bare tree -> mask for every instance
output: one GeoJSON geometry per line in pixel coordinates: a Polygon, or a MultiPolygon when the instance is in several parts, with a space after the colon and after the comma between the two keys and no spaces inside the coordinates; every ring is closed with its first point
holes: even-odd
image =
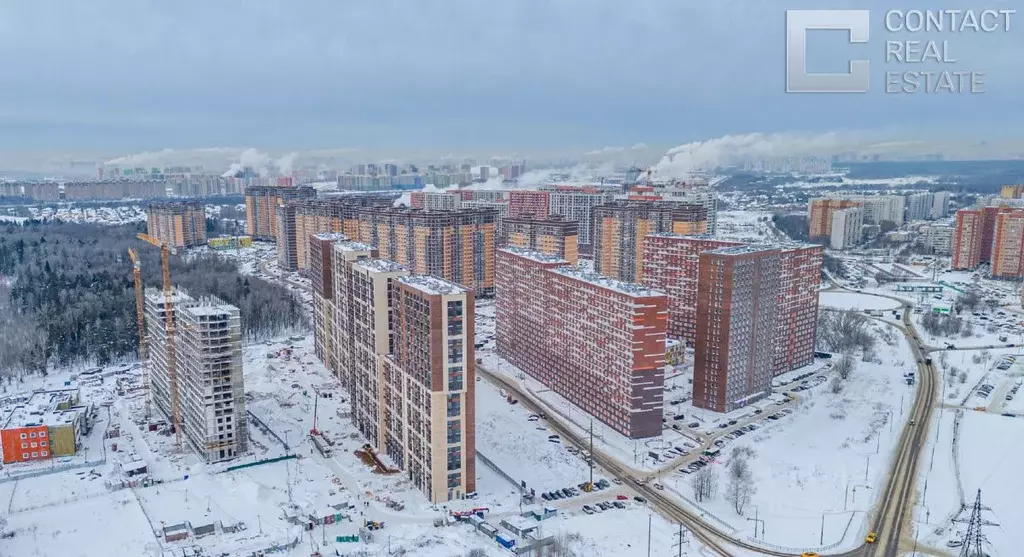
{"type": "Polygon", "coordinates": [[[842,379],[838,376],[834,376],[830,384],[830,391],[834,394],[838,394],[842,392],[843,388],[843,383],[842,379]]]}
{"type": "Polygon", "coordinates": [[[834,369],[838,375],[843,380],[847,380],[855,368],[856,362],[850,355],[846,354],[839,358],[834,365],[834,369]]]}
{"type": "Polygon", "coordinates": [[[734,458],[730,463],[729,468],[729,482],[727,486],[725,496],[727,501],[731,503],[737,514],[742,515],[756,491],[756,486],[754,485],[752,473],[746,458],[734,458]]]}
{"type": "Polygon", "coordinates": [[[690,483],[694,493],[695,501],[699,503],[705,500],[713,499],[717,495],[718,480],[718,476],[713,467],[704,467],[691,476],[690,483]]]}

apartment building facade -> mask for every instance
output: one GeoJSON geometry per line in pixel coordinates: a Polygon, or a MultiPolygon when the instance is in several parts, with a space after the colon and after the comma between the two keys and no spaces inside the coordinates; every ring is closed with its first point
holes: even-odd
{"type": "Polygon", "coordinates": [[[643,264],[643,283],[651,288],[667,294],[669,319],[667,333],[669,338],[683,341],[691,345],[696,341],[697,317],[697,284],[699,277],[700,253],[726,247],[744,245],[740,242],[723,240],[718,240],[710,235],[687,236],[678,234],[664,233],[647,235],[644,239],[643,264]]]}
{"type": "Polygon", "coordinates": [[[819,245],[799,243],[780,245],[780,271],[775,338],[773,343],[775,354],[773,362],[773,374],[777,375],[813,363],[815,347],[819,306],[821,274],[824,248],[819,245]]]}
{"type": "Polygon", "coordinates": [[[517,217],[507,217],[505,221],[507,246],[526,249],[558,257],[565,260],[571,265],[576,265],[578,261],[578,223],[573,221],[567,221],[560,215],[535,215],[528,213],[522,213],[517,217]]]}
{"type": "Polygon", "coordinates": [[[390,354],[381,358],[384,381],[384,442],[386,453],[406,472],[408,479],[436,503],[462,498],[475,491],[475,410],[474,297],[471,291],[444,279],[420,275],[399,277],[392,282],[392,303],[394,346],[390,354]]]}
{"type": "Polygon", "coordinates": [[[541,217],[550,214],[550,192],[541,190],[511,190],[509,193],[509,215],[512,217],[520,217],[526,214],[536,215],[541,217]]]}
{"type": "Polygon", "coordinates": [[[375,451],[388,455],[417,487],[436,503],[461,498],[475,490],[475,416],[474,299],[472,291],[440,278],[414,275],[409,269],[394,262],[377,258],[376,250],[365,244],[333,238],[316,238],[310,250],[331,251],[330,277],[325,276],[325,265],[315,264],[314,275],[314,298],[322,298],[327,282],[333,282],[334,323],[316,331],[317,336],[333,336],[330,340],[316,340],[317,344],[331,344],[317,355],[325,363],[333,357],[332,369],[351,396],[352,421],[375,451]]]}
{"type": "Polygon", "coordinates": [[[239,309],[211,297],[196,299],[180,288],[172,294],[173,308],[168,308],[163,292],[149,288],[146,292],[146,315],[151,364],[151,392],[154,405],[174,425],[174,407],[178,408],[179,427],[192,450],[207,463],[229,460],[246,453],[249,448],[242,367],[242,339],[239,309]],[[167,334],[167,314],[169,310],[175,332],[172,341],[167,334]],[[171,374],[169,362],[173,362],[175,373],[171,374]]]}
{"type": "Polygon", "coordinates": [[[277,207],[290,199],[316,198],[316,189],[307,186],[293,187],[263,186],[246,187],[244,196],[246,209],[246,234],[256,240],[269,241],[275,241],[277,236],[277,207]]]}
{"type": "Polygon", "coordinates": [[[994,229],[991,262],[991,278],[1018,280],[1024,278],[1024,210],[1014,210],[1006,212],[1002,212],[997,215],[994,229]]]}
{"type": "Polygon", "coordinates": [[[776,333],[777,306],[781,271],[780,253],[777,248],[761,246],[744,246],[718,249],[701,254],[700,273],[698,284],[698,328],[694,359],[693,406],[720,412],[729,412],[763,398],[770,390],[776,352],[764,349],[771,346],[776,333]]]}
{"type": "Polygon", "coordinates": [[[642,201],[620,201],[596,207],[594,211],[595,231],[593,242],[594,268],[597,272],[614,279],[626,282],[643,282],[643,239],[648,235],[667,232],[679,234],[703,234],[707,232],[707,209],[700,205],[642,201]]]}
{"type": "Polygon", "coordinates": [[[313,295],[314,350],[317,358],[324,363],[325,367],[336,375],[338,369],[337,356],[334,345],[334,325],[336,310],[334,299],[334,245],[347,240],[346,235],[339,233],[313,234],[309,241],[310,276],[313,295]]]}
{"type": "Polygon", "coordinates": [[[952,255],[952,249],[954,228],[949,226],[925,226],[920,229],[921,242],[930,253],[938,255],[952,255]]]}
{"type": "Polygon", "coordinates": [[[809,200],[809,238],[813,241],[830,241],[832,237],[833,215],[836,211],[861,206],[858,201],[842,198],[818,198],[809,200]]]}
{"type": "Polygon", "coordinates": [[[703,233],[714,235],[717,230],[717,211],[718,203],[717,196],[713,189],[705,185],[695,185],[686,187],[671,187],[633,186],[627,194],[614,196],[618,200],[641,201],[661,201],[703,206],[706,211],[706,229],[703,233]]]}
{"type": "Polygon", "coordinates": [[[852,207],[839,210],[833,212],[831,228],[830,247],[837,250],[848,249],[859,244],[862,236],[862,231],[864,222],[863,217],[863,209],[859,207],[852,207]]]}
{"type": "Polygon", "coordinates": [[[985,212],[980,209],[961,209],[956,214],[955,222],[952,239],[952,253],[951,268],[955,270],[967,270],[976,268],[981,262],[982,257],[985,219],[985,212]]]}
{"type": "Polygon", "coordinates": [[[666,330],[667,330],[667,296],[640,285],[619,282],[569,265],[564,259],[519,248],[507,248],[498,251],[498,290],[496,312],[497,350],[504,358],[572,403],[621,434],[636,439],[660,435],[662,426],[666,330]]]}
{"type": "Polygon", "coordinates": [[[386,208],[360,211],[358,240],[377,247],[381,257],[406,266],[414,273],[442,277],[453,282],[465,285],[479,295],[489,296],[494,294],[494,252],[496,244],[496,212],[492,209],[461,209],[453,211],[426,211],[411,209],[386,208]]]}
{"type": "Polygon", "coordinates": [[[165,203],[152,203],[147,206],[147,233],[169,245],[178,248],[184,248],[205,245],[207,240],[205,216],[205,205],[200,202],[169,202],[165,203]]]}
{"type": "Polygon", "coordinates": [[[606,190],[577,188],[563,188],[547,192],[549,201],[549,213],[560,215],[566,220],[578,222],[578,240],[580,253],[593,253],[594,207],[611,202],[614,198],[614,194],[606,190]]]}

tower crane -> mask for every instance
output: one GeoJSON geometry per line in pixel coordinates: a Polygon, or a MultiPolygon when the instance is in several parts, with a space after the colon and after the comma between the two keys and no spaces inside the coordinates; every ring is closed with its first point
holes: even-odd
{"type": "Polygon", "coordinates": [[[137,238],[161,249],[162,282],[162,288],[164,299],[165,329],[166,339],[166,365],[170,382],[170,394],[172,414],[172,423],[179,452],[182,448],[182,436],[179,405],[179,398],[176,355],[175,346],[175,322],[173,304],[173,287],[171,281],[169,265],[169,255],[172,248],[162,241],[152,236],[140,233],[137,238]]]}
{"type": "Polygon", "coordinates": [[[146,415],[149,416],[151,412],[151,387],[149,381],[149,373],[145,367],[145,361],[148,357],[147,345],[145,335],[145,323],[143,290],[141,276],[141,265],[136,252],[133,248],[128,248],[129,257],[133,265],[133,273],[139,335],[139,355],[146,399],[146,415]]]}

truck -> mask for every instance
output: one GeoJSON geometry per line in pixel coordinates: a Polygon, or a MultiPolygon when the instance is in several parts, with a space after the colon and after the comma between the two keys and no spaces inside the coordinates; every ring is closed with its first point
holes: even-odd
{"type": "Polygon", "coordinates": [[[930,357],[926,357],[925,360],[924,359],[926,365],[931,366],[932,364],[932,358],[930,357]]]}

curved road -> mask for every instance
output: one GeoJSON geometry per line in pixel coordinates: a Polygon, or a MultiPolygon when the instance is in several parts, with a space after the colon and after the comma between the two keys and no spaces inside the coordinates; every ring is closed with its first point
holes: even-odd
{"type": "MultiPolygon", "coordinates": [[[[889,557],[899,555],[901,551],[910,551],[903,539],[904,527],[909,528],[912,510],[916,496],[915,488],[919,457],[925,444],[937,392],[933,366],[926,364],[925,354],[938,348],[924,346],[910,319],[912,305],[903,299],[883,294],[856,292],[861,294],[891,299],[899,302],[903,310],[902,325],[891,324],[902,330],[918,362],[920,381],[910,413],[911,420],[903,428],[881,502],[872,513],[871,530],[879,534],[875,544],[864,544],[850,551],[833,555],[833,557],[889,557]]],[[[736,538],[706,521],[646,482],[637,482],[638,473],[594,446],[592,457],[595,463],[648,500],[653,508],[669,520],[685,525],[700,542],[715,554],[724,557],[733,555],[726,547],[733,546],[755,553],[780,557],[799,557],[799,554],[771,550],[736,538]]],[[[547,425],[581,450],[590,450],[589,443],[562,422],[562,418],[536,401],[513,380],[477,364],[476,369],[491,380],[519,397],[524,406],[539,414],[549,414],[547,425]]],[[[300,288],[309,289],[307,285],[293,282],[286,277],[275,277],[300,288]]],[[[853,292],[833,282],[827,291],[843,290],[853,292]]],[[[264,262],[258,267],[268,275],[265,266],[270,262],[264,262]]],[[[701,447],[713,440],[710,436],[701,447]]],[[[676,468],[682,459],[676,459],[676,468]]]]}

